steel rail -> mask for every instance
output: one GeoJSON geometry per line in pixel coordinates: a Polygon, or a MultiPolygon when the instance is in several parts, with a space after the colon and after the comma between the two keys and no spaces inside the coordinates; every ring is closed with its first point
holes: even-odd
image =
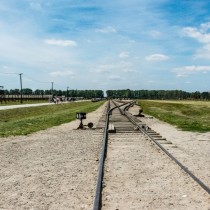
{"type": "Polygon", "coordinates": [[[197,183],[209,194],[210,194],[210,188],[205,184],[197,177],[186,167],[179,161],[170,153],[159,143],[149,134],[139,125],[131,118],[128,116],[126,112],[125,113],[125,114],[129,120],[135,124],[139,129],[140,131],[146,135],[163,151],[174,161],[182,168],[185,172],[186,173],[197,183]]]}
{"type": "Polygon", "coordinates": [[[113,102],[117,107],[122,115],[125,115],[125,110],[129,108],[129,107],[135,103],[135,101],[127,102],[121,105],[117,105],[116,102],[113,101],[113,102]],[[126,104],[128,105],[124,107],[123,110],[119,107],[123,106],[126,105],[126,104]]]}
{"type": "Polygon", "coordinates": [[[132,101],[132,103],[131,101],[129,105],[128,103],[128,105],[124,107],[123,112],[124,110],[124,115],[125,113],[125,111],[129,110],[130,107],[136,103],[136,101],[132,101]]]}
{"type": "Polygon", "coordinates": [[[98,172],[98,176],[96,190],[94,202],[93,210],[97,210],[101,209],[101,193],[102,189],[103,173],[104,163],[106,156],[107,145],[108,133],[108,128],[109,120],[110,104],[110,100],[109,103],[109,109],[107,110],[106,117],[106,121],[104,131],[103,139],[103,143],[102,148],[101,155],[99,163],[98,172]]]}
{"type": "Polygon", "coordinates": [[[197,183],[209,194],[210,194],[210,188],[206,185],[190,171],[170,153],[159,143],[139,125],[127,114],[125,110],[129,109],[130,106],[135,103],[135,101],[131,102],[128,102],[128,105],[124,107],[123,112],[121,112],[123,110],[119,108],[127,104],[127,103],[122,104],[117,106],[116,102],[112,101],[115,106],[115,107],[110,109],[110,100],[109,102],[109,106],[107,109],[106,117],[106,121],[104,130],[103,141],[101,156],[100,158],[98,170],[98,177],[96,190],[94,202],[93,210],[100,210],[101,208],[102,202],[101,204],[102,196],[102,187],[104,171],[104,163],[106,158],[107,150],[108,136],[109,116],[114,109],[118,108],[120,111],[122,115],[124,115],[135,125],[139,128],[139,130],[147,136],[163,151],[174,161],[180,166],[182,170],[183,170],[197,183]]]}
{"type": "Polygon", "coordinates": [[[120,107],[125,105],[126,104],[117,105],[113,100],[113,102],[117,107],[119,110],[122,116],[123,114],[124,116],[124,113],[120,107]]]}
{"type": "MultiPolygon", "coordinates": [[[[110,100],[109,103],[106,115],[106,121],[104,131],[103,139],[103,143],[101,151],[101,154],[99,162],[98,172],[98,176],[96,190],[94,202],[93,210],[100,210],[101,208],[101,201],[102,195],[101,197],[102,187],[103,177],[104,171],[103,173],[105,158],[106,160],[107,147],[108,137],[108,133],[109,117],[110,113],[115,109],[119,107],[113,102],[115,106],[116,107],[114,107],[110,109],[110,100]]],[[[126,104],[123,104],[119,106],[122,106],[126,104]]]]}

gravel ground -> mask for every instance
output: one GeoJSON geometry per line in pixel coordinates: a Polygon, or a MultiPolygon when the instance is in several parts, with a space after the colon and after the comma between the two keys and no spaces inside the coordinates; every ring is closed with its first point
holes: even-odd
{"type": "Polygon", "coordinates": [[[150,210],[166,210],[171,209],[186,210],[193,210],[197,209],[202,210],[207,210],[210,205],[209,195],[201,188],[187,175],[165,154],[149,141],[146,138],[143,134],[121,134],[110,134],[107,159],[105,165],[105,167],[103,197],[103,210],[114,210],[112,209],[126,210],[130,209],[135,210],[143,209],[150,210]]]}
{"type": "MultiPolygon", "coordinates": [[[[123,210],[131,209],[164,210],[172,209],[185,210],[193,210],[197,209],[202,210],[206,210],[210,209],[210,196],[190,177],[161,150],[144,136],[143,134],[134,134],[117,133],[109,136],[108,151],[105,167],[102,210],[110,210],[114,209],[123,210]]],[[[128,110],[136,115],[140,109],[137,105],[128,110]]],[[[159,122],[156,125],[161,127],[163,123],[159,122]]],[[[144,118],[144,120],[153,120],[149,118],[144,118]]],[[[165,131],[172,132],[165,127],[165,131]]],[[[182,153],[183,157],[189,154],[182,153]]],[[[195,164],[192,160],[190,164],[195,164]]],[[[205,171],[200,172],[205,174],[205,171]]],[[[169,133],[173,136],[173,133],[169,133]]]]}
{"type": "MultiPolygon", "coordinates": [[[[139,118],[139,119],[150,127],[158,133],[160,133],[162,137],[172,142],[172,145],[163,145],[182,163],[208,186],[210,187],[210,132],[202,133],[195,132],[183,131],[167,123],[161,121],[155,118],[145,115],[147,116],[139,118]]],[[[136,113],[139,108],[135,107],[129,111],[136,113]]]]}
{"type": "MultiPolygon", "coordinates": [[[[14,210],[25,209],[41,210],[48,209],[77,209],[92,209],[96,185],[98,162],[102,139],[102,134],[98,133],[94,130],[73,130],[79,126],[79,121],[77,120],[72,122],[27,136],[23,136],[6,138],[0,138],[0,201],[0,209],[14,210]]],[[[87,120],[84,120],[84,124],[91,121],[96,125],[104,108],[104,105],[96,111],[87,115],[87,120]]]]}
{"type": "MultiPolygon", "coordinates": [[[[40,210],[69,209],[73,210],[88,209],[92,209],[96,185],[98,162],[102,140],[102,135],[99,130],[74,130],[79,126],[79,121],[77,120],[72,122],[55,127],[26,136],[4,138],[0,138],[0,210],[40,210]]],[[[197,188],[195,183],[195,192],[190,193],[188,188],[184,191],[177,190],[177,198],[165,196],[165,200],[161,200],[158,189],[163,188],[167,193],[168,187],[167,183],[171,183],[171,191],[176,192],[177,183],[182,183],[182,175],[175,179],[172,170],[169,176],[160,173],[162,168],[169,168],[170,162],[166,156],[162,157],[164,165],[148,152],[143,152],[144,156],[138,156],[135,150],[140,150],[144,151],[145,144],[142,148],[134,148],[135,159],[131,152],[124,156],[118,156],[113,153],[119,160],[116,167],[120,167],[121,161],[128,163],[125,169],[128,182],[131,176],[131,186],[138,186],[135,197],[129,196],[129,187],[127,194],[130,199],[126,202],[136,205],[129,205],[129,208],[120,208],[120,210],[125,209],[143,209],[137,207],[136,198],[140,204],[144,203],[144,209],[168,209],[164,207],[169,205],[170,209],[208,209],[209,205],[209,197],[204,192],[204,197],[200,194],[195,193],[197,188]],[[185,201],[190,198],[199,204],[201,208],[188,208],[185,201]],[[139,173],[150,179],[140,185],[138,180],[134,176],[139,173]],[[147,191],[147,187],[151,185],[151,178],[154,182],[152,191],[147,191]],[[164,176],[162,184],[160,186],[157,181],[162,174],[164,176]],[[129,173],[129,167],[136,167],[135,174],[129,173]],[[182,208],[175,208],[175,201],[179,201],[182,208]],[[143,160],[144,157],[153,164],[145,164],[143,160]],[[144,163],[145,171],[140,168],[140,162],[144,163]],[[129,164],[130,160],[134,161],[135,165],[129,164]],[[204,201],[208,200],[208,205],[204,201]],[[144,196],[141,196],[142,192],[144,196]]],[[[161,133],[163,137],[169,138],[180,150],[184,161],[189,161],[196,169],[197,165],[196,160],[199,156],[199,161],[205,166],[206,172],[201,166],[200,174],[209,180],[206,174],[209,174],[209,150],[209,146],[208,136],[193,135],[193,141],[191,136],[155,119],[144,118],[151,127],[153,126],[156,131],[161,133]],[[187,139],[183,141],[182,135],[187,139]],[[189,156],[192,157],[192,160],[188,160],[189,156]]],[[[91,121],[96,125],[105,107],[103,106],[96,111],[87,115],[87,120],[84,120],[84,125],[91,121]]],[[[122,179],[117,180],[119,187],[126,189],[125,184],[122,179]]],[[[108,199],[114,195],[106,195],[108,199]]],[[[192,183],[191,178],[188,183],[192,183]]]]}
{"type": "MultiPolygon", "coordinates": [[[[186,167],[200,179],[208,186],[210,187],[210,132],[202,133],[195,132],[183,131],[167,123],[161,121],[151,116],[145,115],[145,117],[138,118],[163,137],[172,142],[172,144],[164,145],[164,147],[168,150],[186,167]]],[[[135,106],[129,110],[133,114],[138,114],[139,106],[135,106]]],[[[210,210],[210,203],[209,208],[210,210]]]]}

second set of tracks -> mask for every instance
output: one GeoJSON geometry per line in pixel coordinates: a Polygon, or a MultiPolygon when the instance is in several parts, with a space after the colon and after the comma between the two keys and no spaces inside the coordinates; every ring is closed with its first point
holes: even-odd
{"type": "MultiPolygon", "coordinates": [[[[153,153],[157,152],[157,148],[159,148],[186,172],[187,176],[190,177],[210,195],[210,188],[207,186],[198,178],[192,173],[167,150],[164,148],[164,144],[170,144],[170,142],[163,138],[157,133],[144,124],[137,118],[128,112],[127,110],[135,104],[135,101],[126,102],[118,101],[110,101],[105,114],[98,126],[99,129],[102,128],[104,132],[102,149],[99,164],[97,185],[96,190],[93,210],[106,209],[140,209],[141,205],[138,205],[145,200],[140,194],[146,194],[147,199],[150,199],[150,191],[155,192],[152,187],[156,188],[156,181],[151,187],[150,179],[156,179],[158,173],[147,167],[146,164],[156,165],[157,159],[151,152],[153,153]],[[151,170],[149,177],[145,173],[146,170],[151,170]],[[146,189],[141,185],[146,185],[146,189]]],[[[169,159],[165,160],[165,156],[162,161],[167,161],[161,167],[168,170],[169,159]]],[[[176,184],[173,179],[171,181],[170,186],[175,189],[176,184]]],[[[150,206],[152,210],[152,204],[150,206]]],[[[170,180],[171,178],[166,178],[170,180]]]]}

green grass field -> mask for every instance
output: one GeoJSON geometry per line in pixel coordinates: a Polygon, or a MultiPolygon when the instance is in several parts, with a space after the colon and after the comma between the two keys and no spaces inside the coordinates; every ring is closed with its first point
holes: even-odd
{"type": "Polygon", "coordinates": [[[46,129],[50,127],[55,126],[72,121],[76,119],[76,112],[90,112],[95,110],[105,102],[102,101],[98,102],[94,102],[86,101],[87,102],[68,103],[53,105],[45,106],[31,107],[14,109],[6,110],[0,110],[0,136],[3,137],[13,136],[20,135],[26,135],[37,131],[46,129]]]}
{"type": "Polygon", "coordinates": [[[162,101],[156,100],[138,100],[138,104],[143,108],[143,112],[146,114],[153,116],[163,121],[171,124],[185,131],[206,132],[210,131],[210,102],[206,101],[174,101],[160,100],[162,101]]]}

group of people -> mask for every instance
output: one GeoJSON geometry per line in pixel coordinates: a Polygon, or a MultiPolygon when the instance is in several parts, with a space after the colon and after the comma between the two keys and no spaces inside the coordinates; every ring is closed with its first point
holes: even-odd
{"type": "Polygon", "coordinates": [[[52,103],[58,104],[64,102],[64,101],[67,102],[71,101],[75,101],[76,99],[72,97],[67,97],[69,98],[65,97],[61,97],[54,95],[53,94],[52,98],[49,99],[49,102],[52,103]]]}
{"type": "Polygon", "coordinates": [[[62,100],[63,102],[62,98],[60,98],[56,96],[51,96],[53,97],[49,99],[50,104],[52,102],[56,104],[60,103],[62,100]]]}

